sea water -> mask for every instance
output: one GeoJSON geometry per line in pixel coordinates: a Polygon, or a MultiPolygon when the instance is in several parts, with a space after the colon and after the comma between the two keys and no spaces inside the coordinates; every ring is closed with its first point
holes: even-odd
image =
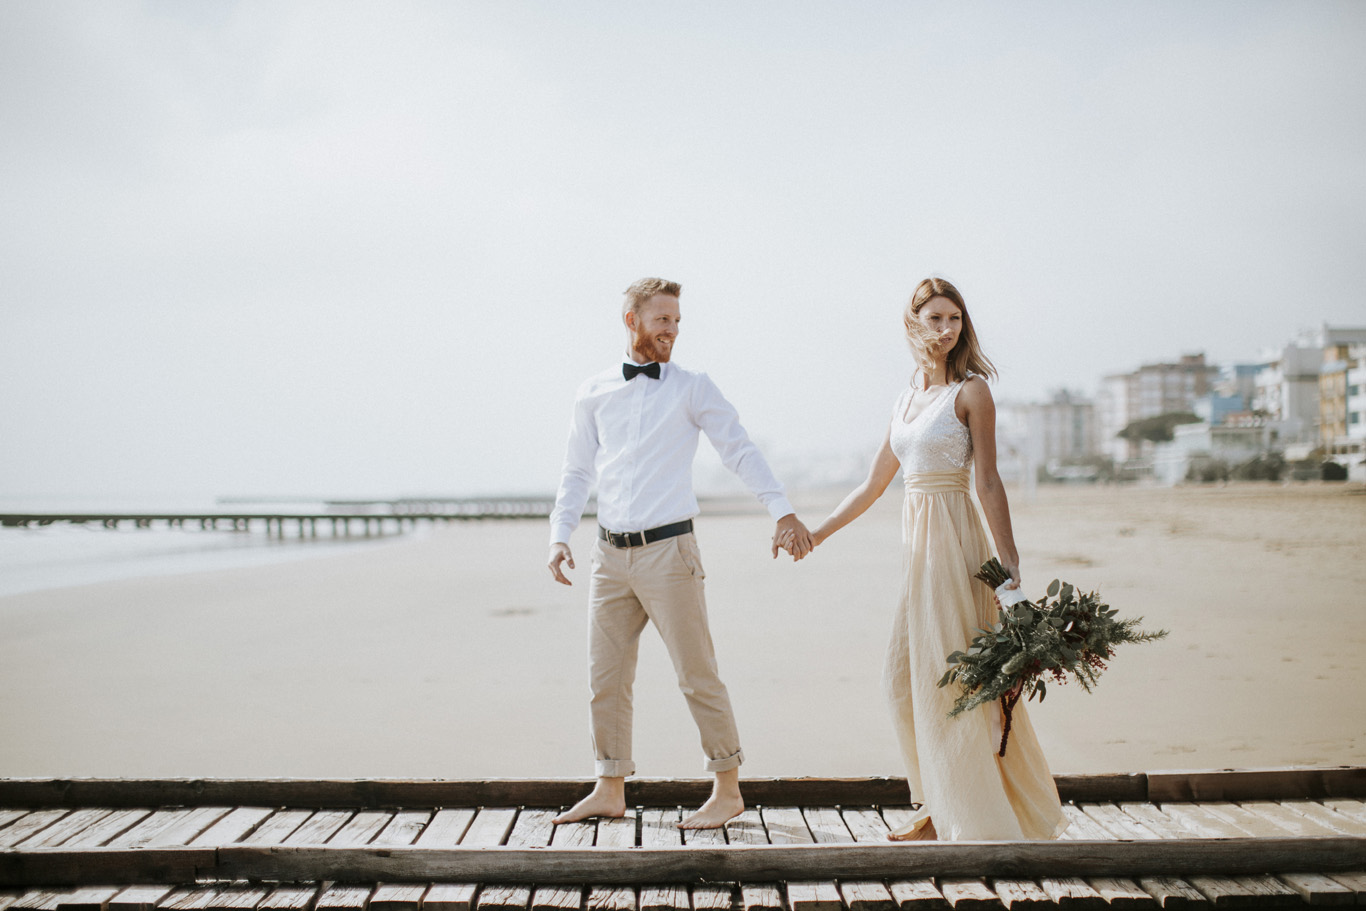
{"type": "MultiPolygon", "coordinates": [[[[123,579],[245,567],[302,559],[391,542],[400,536],[391,532],[384,536],[331,536],[331,522],[318,522],[318,537],[300,537],[289,522],[283,538],[268,534],[262,521],[254,523],[253,530],[203,529],[193,519],[177,529],[161,521],[142,529],[127,521],[109,529],[99,523],[35,525],[24,527],[0,527],[0,596],[123,579]]],[[[118,500],[82,498],[0,498],[0,513],[184,514],[189,515],[221,513],[327,514],[326,504],[319,501],[218,501],[164,499],[118,500]]],[[[423,525],[404,533],[405,538],[426,533],[423,525]]]]}

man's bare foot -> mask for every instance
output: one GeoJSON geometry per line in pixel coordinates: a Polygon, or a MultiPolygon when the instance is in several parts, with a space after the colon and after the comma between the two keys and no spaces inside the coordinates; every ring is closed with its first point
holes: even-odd
{"type": "Polygon", "coordinates": [[[926,819],[923,824],[914,830],[905,834],[888,833],[887,837],[889,841],[903,842],[920,841],[937,841],[937,832],[931,819],[926,819]]]}
{"type": "Polygon", "coordinates": [[[568,823],[596,817],[614,817],[619,818],[625,816],[624,778],[600,778],[591,793],[568,810],[552,819],[554,824],[568,823]]]}
{"type": "Polygon", "coordinates": [[[711,797],[694,813],[678,824],[679,829],[701,829],[718,828],[742,813],[745,808],[743,800],[738,793],[720,795],[713,793],[711,797]]]}

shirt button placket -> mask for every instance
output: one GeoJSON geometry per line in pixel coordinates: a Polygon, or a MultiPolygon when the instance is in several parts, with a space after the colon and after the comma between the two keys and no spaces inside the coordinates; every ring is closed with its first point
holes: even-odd
{"type": "Polygon", "coordinates": [[[637,518],[630,506],[634,501],[634,489],[637,471],[637,458],[640,441],[643,404],[647,384],[652,381],[647,377],[638,377],[631,381],[631,404],[628,431],[628,438],[625,492],[625,511],[629,519],[628,528],[633,526],[637,518]]]}

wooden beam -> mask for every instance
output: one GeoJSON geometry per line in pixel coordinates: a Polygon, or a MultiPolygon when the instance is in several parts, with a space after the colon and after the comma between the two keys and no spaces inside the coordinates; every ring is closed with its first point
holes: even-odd
{"type": "MultiPolygon", "coordinates": [[[[497,779],[473,780],[344,779],[30,779],[0,779],[0,808],[229,806],[343,808],[469,807],[488,806],[570,806],[592,789],[589,779],[497,779]]],[[[1189,800],[1197,792],[1205,799],[1320,798],[1366,796],[1366,768],[1345,768],[1055,776],[1063,801],[1189,800]]],[[[743,791],[750,805],[875,806],[907,804],[911,796],[904,778],[791,778],[742,780],[743,791]]],[[[645,779],[627,781],[627,805],[665,807],[702,802],[711,793],[712,779],[645,779]]]]}
{"type": "Polygon", "coordinates": [[[178,884],[196,881],[202,874],[211,876],[219,861],[213,848],[194,848],[72,849],[45,849],[0,851],[0,886],[34,884],[75,886],[86,885],[178,884]]]}
{"type": "Polygon", "coordinates": [[[1297,768],[1211,771],[1205,772],[1151,772],[1147,774],[1148,793],[1145,799],[1157,803],[1180,801],[1224,801],[1300,799],[1353,798],[1366,797],[1366,767],[1338,767],[1334,768],[1297,768]]]}
{"type": "Polygon", "coordinates": [[[302,881],[333,880],[402,883],[444,881],[613,885],[617,884],[737,881],[758,882],[920,877],[1032,877],[1174,875],[1209,873],[1231,876],[1290,870],[1308,873],[1346,872],[1366,867],[1366,836],[1316,838],[1242,838],[1121,841],[979,842],[954,843],[716,846],[617,849],[500,847],[474,848],[276,846],[148,849],[45,849],[0,851],[0,886],[34,884],[62,886],[193,881],[197,879],[302,881]]]}

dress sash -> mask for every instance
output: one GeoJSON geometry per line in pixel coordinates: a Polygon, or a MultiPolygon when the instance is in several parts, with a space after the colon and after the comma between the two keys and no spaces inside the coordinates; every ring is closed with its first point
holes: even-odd
{"type": "Polygon", "coordinates": [[[965,468],[940,471],[913,473],[904,476],[906,493],[933,494],[952,493],[956,492],[969,493],[970,489],[969,483],[970,469],[965,468]]]}

